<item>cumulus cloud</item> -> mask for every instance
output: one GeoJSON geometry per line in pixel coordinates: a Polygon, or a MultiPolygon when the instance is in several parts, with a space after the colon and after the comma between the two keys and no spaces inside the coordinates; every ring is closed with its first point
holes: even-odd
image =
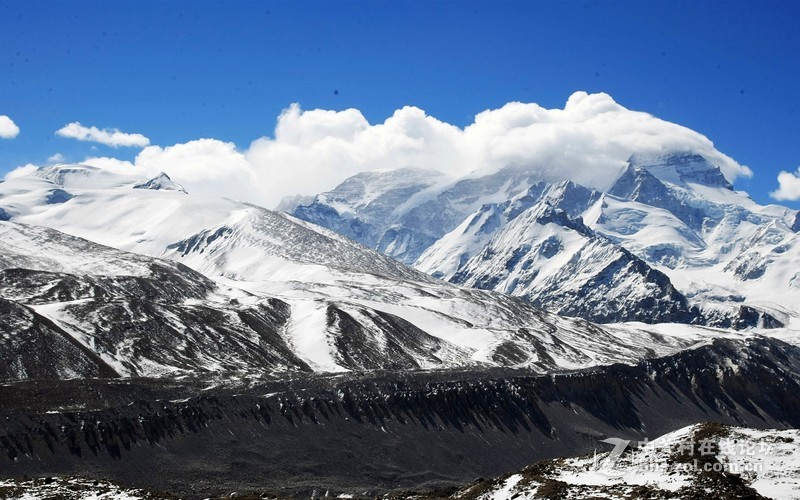
{"type": "Polygon", "coordinates": [[[150,144],[149,139],[142,134],[121,132],[117,129],[100,129],[94,126],[88,127],[82,125],[78,122],[73,122],[68,124],[56,131],[56,135],[67,138],[75,139],[82,141],[94,142],[115,148],[123,146],[128,147],[144,147],[150,144]]]}
{"type": "Polygon", "coordinates": [[[146,177],[153,177],[165,171],[170,177],[184,185],[194,195],[220,196],[265,204],[263,190],[258,188],[255,175],[256,167],[246,159],[245,155],[237,150],[234,144],[213,139],[200,139],[166,147],[150,146],[143,149],[132,162],[109,157],[89,157],[83,163],[123,174],[137,173],[146,177]]]}
{"type": "Polygon", "coordinates": [[[109,158],[89,158],[86,163],[154,176],[162,170],[193,192],[222,195],[274,207],[284,195],[313,194],[330,189],[347,177],[363,171],[409,167],[435,169],[455,178],[478,172],[489,172],[511,165],[528,169],[546,180],[570,179],[596,189],[605,189],[622,170],[630,154],[655,154],[678,151],[701,154],[720,167],[729,181],[752,174],[749,169],[716,150],[712,142],[700,133],[642,112],[628,110],[603,93],[575,92],[561,109],[547,109],[536,104],[513,102],[478,114],[473,123],[462,129],[428,115],[419,108],[408,106],[398,110],[381,123],[370,124],[358,109],[305,111],[295,104],[284,110],[278,118],[273,137],[261,137],[241,151],[234,144],[212,139],[201,139],[167,147],[151,146],[144,148],[131,163],[109,158]]]}
{"type": "Polygon", "coordinates": [[[20,130],[18,126],[14,122],[11,118],[5,115],[0,115],[0,138],[5,139],[11,139],[15,137],[19,134],[20,130]]]}
{"type": "Polygon", "coordinates": [[[47,159],[47,163],[50,164],[58,164],[65,163],[66,159],[64,155],[60,153],[55,153],[47,159]]]}
{"type": "Polygon", "coordinates": [[[771,192],[770,196],[775,199],[781,201],[796,201],[800,200],[800,166],[795,173],[785,171],[781,171],[777,178],[780,187],[775,191],[771,192]]]}
{"type": "Polygon", "coordinates": [[[39,167],[36,165],[30,163],[25,165],[17,167],[17,168],[9,172],[4,176],[4,180],[9,180],[14,178],[21,177],[28,175],[36,171],[39,167]]]}

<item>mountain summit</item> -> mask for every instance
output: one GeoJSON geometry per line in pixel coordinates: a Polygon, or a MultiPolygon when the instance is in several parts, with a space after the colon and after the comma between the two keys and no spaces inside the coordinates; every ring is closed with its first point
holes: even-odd
{"type": "Polygon", "coordinates": [[[183,187],[183,186],[171,180],[169,176],[162,171],[159,175],[143,183],[140,183],[133,186],[134,189],[168,190],[172,190],[181,192],[187,195],[187,191],[183,187]]]}
{"type": "MultiPolygon", "coordinates": [[[[294,215],[337,231],[369,224],[369,237],[356,231],[342,233],[445,281],[521,296],[535,304],[558,313],[599,321],[685,322],[736,328],[781,326],[795,320],[799,303],[793,290],[800,285],[800,243],[797,238],[797,212],[778,206],[760,206],[734,189],[720,167],[702,155],[684,151],[655,154],[632,153],[627,163],[603,192],[569,180],[550,182],[522,166],[507,167],[492,173],[428,184],[375,219],[344,188],[356,178],[294,210],[294,215]],[[335,194],[336,203],[327,202],[335,194]]],[[[377,200],[391,191],[391,184],[368,181],[370,177],[359,176],[359,186],[377,200]]]]}

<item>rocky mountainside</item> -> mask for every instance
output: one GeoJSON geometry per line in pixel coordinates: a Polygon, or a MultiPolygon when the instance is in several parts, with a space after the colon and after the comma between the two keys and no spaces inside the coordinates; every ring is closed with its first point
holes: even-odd
{"type": "Polygon", "coordinates": [[[167,174],[163,172],[156,177],[145,182],[140,183],[133,186],[134,189],[143,189],[166,190],[173,190],[182,192],[188,194],[183,186],[171,180],[171,179],[167,174]]]}
{"type": "Polygon", "coordinates": [[[407,264],[413,264],[423,251],[457,225],[468,215],[488,202],[502,202],[536,181],[536,177],[522,169],[507,168],[490,175],[477,175],[453,181],[438,172],[414,169],[403,169],[387,172],[366,172],[350,178],[333,190],[316,196],[310,203],[295,206],[291,212],[297,217],[338,232],[407,264]],[[354,230],[368,226],[369,230],[354,230]]]}
{"type": "Polygon", "coordinates": [[[362,275],[349,276],[354,282],[362,278],[361,289],[340,280],[328,288],[310,283],[291,287],[289,299],[219,284],[182,264],[115,250],[47,228],[0,222],[0,318],[3,328],[1,379],[206,375],[229,377],[280,372],[440,368],[462,366],[517,366],[546,371],[642,358],[683,348],[713,333],[698,331],[688,337],[637,332],[633,329],[608,329],[543,313],[523,302],[499,295],[425,282],[395,281],[362,275]],[[347,290],[351,297],[336,297],[332,292],[347,290]]]}
{"type": "MultiPolygon", "coordinates": [[[[799,348],[762,336],[749,340],[718,340],[701,347],[630,366],[616,365],[575,372],[540,376],[513,370],[487,370],[348,373],[334,376],[304,376],[214,384],[190,380],[109,380],[33,381],[0,385],[0,469],[15,477],[82,476],[105,479],[189,498],[241,494],[288,496],[337,495],[375,496],[410,488],[422,492],[503,474],[537,461],[607,450],[609,438],[643,441],[700,421],[712,420],[735,425],[774,428],[797,427],[800,386],[799,348]]],[[[583,470],[584,461],[563,469],[564,475],[583,470]]]]}
{"type": "Polygon", "coordinates": [[[288,304],[272,299],[254,300],[245,305],[238,303],[232,290],[223,290],[206,277],[180,264],[122,252],[46,228],[7,223],[0,224],[0,304],[2,308],[3,338],[0,355],[4,361],[1,379],[114,377],[129,376],[171,376],[183,374],[216,374],[221,376],[233,372],[310,370],[309,366],[294,354],[280,334],[291,315],[288,304]]]}
{"type": "MultiPolygon", "coordinates": [[[[510,293],[557,312],[598,321],[688,322],[732,328],[777,327],[797,321],[798,295],[792,292],[800,283],[796,270],[800,264],[800,246],[796,230],[798,213],[777,205],[759,206],[742,193],[736,192],[717,166],[697,154],[678,152],[657,155],[633,154],[616,179],[610,179],[607,190],[599,191],[569,181],[543,182],[519,166],[455,181],[447,180],[429,187],[395,207],[372,234],[405,235],[406,241],[431,241],[428,245],[416,244],[414,253],[396,253],[402,245],[378,245],[353,233],[349,236],[432,275],[460,284],[510,293]]],[[[363,205],[348,202],[347,192],[338,191],[338,205],[326,204],[328,193],[318,196],[312,204],[295,207],[294,215],[336,230],[339,219],[361,220],[363,205]],[[343,205],[350,207],[344,216],[337,211],[343,205]]],[[[374,199],[380,199],[384,186],[365,187],[374,199]]]]}
{"type": "Polygon", "coordinates": [[[439,235],[435,231],[431,234],[425,233],[400,235],[391,230],[393,213],[396,208],[442,180],[443,175],[435,171],[415,169],[400,169],[395,171],[381,172],[367,172],[351,177],[341,184],[333,191],[316,196],[309,204],[289,208],[299,218],[333,230],[368,247],[378,249],[402,261],[416,258],[420,248],[428,247],[439,235]]]}

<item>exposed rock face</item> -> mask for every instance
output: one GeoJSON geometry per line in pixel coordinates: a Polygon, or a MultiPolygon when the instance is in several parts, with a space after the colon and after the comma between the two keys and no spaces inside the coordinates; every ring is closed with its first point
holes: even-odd
{"type": "Polygon", "coordinates": [[[59,204],[64,203],[72,199],[72,195],[66,191],[61,189],[52,189],[45,200],[46,204],[59,204]]]}
{"type": "Polygon", "coordinates": [[[433,226],[428,229],[433,235],[415,229],[410,231],[397,222],[399,208],[411,198],[433,185],[443,177],[439,172],[410,168],[384,172],[366,172],[349,178],[332,191],[316,196],[311,203],[296,206],[291,213],[296,217],[333,230],[370,248],[375,248],[403,261],[413,260],[418,253],[434,241],[437,229],[433,226]]]}
{"type": "Polygon", "coordinates": [[[536,182],[529,174],[519,169],[505,169],[494,174],[459,180],[451,184],[437,172],[414,169],[400,169],[392,172],[366,172],[350,178],[332,191],[318,195],[311,204],[298,206],[292,213],[297,217],[331,229],[408,264],[412,263],[432,244],[455,227],[468,215],[483,204],[486,198],[508,198],[519,193],[519,186],[536,182]]]}
{"type": "Polygon", "coordinates": [[[0,378],[6,379],[142,376],[165,375],[171,373],[205,373],[249,370],[311,370],[295,356],[280,334],[290,315],[289,305],[276,299],[261,301],[253,305],[221,304],[209,299],[217,287],[206,278],[180,265],[157,261],[152,263],[149,276],[91,276],[22,269],[5,269],[0,272],[0,294],[17,300],[0,299],[0,317],[7,342],[3,345],[2,357],[5,369],[0,378]],[[39,309],[47,312],[54,320],[39,314],[39,309]]]}
{"type": "Polygon", "coordinates": [[[3,341],[0,345],[0,359],[4,360],[0,366],[0,380],[35,378],[62,379],[79,377],[83,378],[118,377],[118,373],[93,352],[77,342],[59,327],[29,308],[11,301],[0,298],[0,330],[3,341]]]}

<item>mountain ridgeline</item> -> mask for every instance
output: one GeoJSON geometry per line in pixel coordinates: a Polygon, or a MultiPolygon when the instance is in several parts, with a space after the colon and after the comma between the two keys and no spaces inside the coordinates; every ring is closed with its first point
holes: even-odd
{"type": "MultiPolygon", "coordinates": [[[[761,207],[733,189],[718,169],[697,155],[677,154],[654,157],[634,156],[603,191],[570,181],[546,182],[520,167],[454,180],[437,173],[410,169],[359,174],[329,193],[283,205],[295,215],[232,200],[195,196],[165,174],[149,180],[82,165],[50,166],[0,182],[0,457],[0,475],[46,485],[69,485],[71,476],[115,482],[191,498],[239,494],[258,496],[396,495],[403,487],[424,492],[514,470],[537,460],[588,452],[607,437],[645,438],[708,419],[731,424],[783,428],[799,425],[800,356],[790,324],[797,319],[800,253],[795,212],[780,206],[761,207]]],[[[31,482],[0,483],[0,496],[31,482]]]]}
{"type": "Polygon", "coordinates": [[[558,314],[604,323],[627,321],[698,324],[723,328],[782,327],[797,304],[789,297],[800,284],[800,244],[796,235],[798,212],[777,206],[760,206],[732,187],[719,168],[697,154],[679,152],[655,156],[635,155],[603,192],[568,181],[544,182],[518,166],[455,181],[442,179],[434,173],[410,169],[360,174],[292,210],[294,216],[329,228],[436,277],[458,284],[515,295],[558,314]],[[793,266],[796,270],[789,275],[782,270],[793,266]],[[402,186],[390,181],[403,178],[402,186]]]}
{"type": "MultiPolygon", "coordinates": [[[[281,213],[234,201],[197,198],[171,186],[163,175],[151,183],[84,166],[50,167],[0,184],[0,200],[12,219],[0,223],[0,320],[3,326],[0,353],[5,362],[0,373],[2,380],[61,379],[96,377],[242,377],[313,372],[511,367],[542,373],[643,359],[677,352],[716,334],[699,328],[687,335],[626,325],[602,326],[545,312],[527,300],[489,290],[470,289],[443,282],[326,229],[281,213]],[[54,190],[62,190],[69,198],[57,204],[46,201],[54,190]]],[[[542,215],[591,235],[579,222],[552,210],[542,215]]]]}

